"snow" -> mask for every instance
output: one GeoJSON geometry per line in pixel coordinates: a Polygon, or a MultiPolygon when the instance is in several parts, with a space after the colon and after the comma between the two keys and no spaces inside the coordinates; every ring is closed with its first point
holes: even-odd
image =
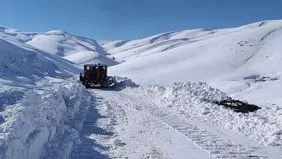
{"type": "Polygon", "coordinates": [[[47,76],[54,77],[65,77],[65,78],[69,77],[74,73],[78,73],[79,69],[74,66],[67,61],[50,54],[43,52],[37,50],[23,44],[19,45],[18,43],[13,43],[0,38],[0,51],[1,55],[0,60],[1,65],[0,66],[0,78],[6,80],[16,83],[32,84],[37,81],[47,76]]]}
{"type": "Polygon", "coordinates": [[[55,31],[51,31],[44,33],[38,34],[31,40],[26,43],[32,46],[33,46],[50,53],[56,54],[60,56],[65,56],[74,53],[82,51],[96,51],[95,42],[94,40],[85,41],[81,38],[76,36],[72,36],[72,35],[63,31],[57,30],[53,30],[55,31]]]}
{"type": "MultiPolygon", "coordinates": [[[[134,48],[127,51],[123,51],[114,55],[117,59],[121,59],[127,62],[112,67],[111,72],[110,73],[129,77],[136,81],[145,83],[151,81],[165,83],[172,83],[178,81],[205,81],[209,82],[218,78],[226,78],[219,81],[223,81],[228,80],[233,74],[237,76],[244,73],[247,76],[258,72],[253,68],[258,66],[262,67],[265,65],[257,64],[257,60],[267,60],[265,52],[262,48],[268,47],[268,41],[274,36],[281,37],[281,33],[279,30],[282,26],[281,21],[275,22],[255,27],[251,26],[235,29],[223,30],[215,30],[213,34],[205,36],[201,36],[194,39],[194,42],[179,46],[175,48],[163,51],[161,50],[163,45],[157,47],[155,43],[148,44],[153,45],[157,48],[144,50],[138,47],[138,51],[134,48]]],[[[277,70],[271,70],[278,72],[278,68],[275,63],[271,63],[271,68],[277,70]]],[[[279,46],[279,39],[277,38],[271,41],[279,46]]],[[[212,32],[210,31],[196,31],[199,35],[204,34],[201,32],[212,32]]],[[[260,74],[265,74],[270,73],[263,70],[261,70],[260,74]]],[[[171,47],[169,43],[166,47],[171,47]]],[[[277,51],[280,48],[275,47],[277,51]]],[[[148,38],[147,43],[150,41],[148,38]]],[[[147,47],[147,45],[141,47],[147,47]]]]}
{"type": "MultiPolygon", "coordinates": [[[[166,33],[143,39],[131,41],[127,41],[105,42],[100,44],[111,54],[123,63],[114,66],[110,68],[110,74],[129,77],[142,86],[151,85],[155,85],[142,88],[138,91],[134,93],[130,89],[129,93],[141,101],[148,101],[153,103],[165,110],[170,110],[175,113],[179,113],[192,120],[197,119],[207,121],[208,125],[216,125],[216,128],[235,132],[271,149],[274,147],[281,148],[281,97],[278,95],[281,94],[281,56],[280,52],[281,48],[280,42],[282,37],[282,20],[276,21],[267,21],[255,23],[236,28],[209,30],[198,29],[189,31],[173,32],[166,33]],[[191,91],[200,90],[199,86],[185,83],[188,81],[202,81],[227,93],[227,95],[214,95],[214,97],[230,96],[234,98],[244,100],[262,107],[259,111],[247,115],[237,114],[216,106],[205,103],[201,100],[201,94],[194,96],[191,91]],[[172,84],[176,82],[182,82],[178,86],[172,84]]],[[[212,93],[211,89],[203,90],[205,97],[207,92],[212,93]]],[[[280,158],[279,154],[270,158],[280,158]]]]}
{"type": "Polygon", "coordinates": [[[77,140],[79,131],[83,121],[83,115],[87,109],[88,97],[83,88],[78,83],[72,84],[69,82],[58,82],[56,83],[48,82],[50,85],[40,84],[31,90],[7,90],[7,92],[2,92],[7,96],[12,93],[13,95],[6,98],[1,103],[3,109],[0,113],[1,116],[4,121],[1,126],[0,140],[1,138],[0,154],[1,158],[15,159],[20,158],[24,159],[39,158],[43,156],[43,158],[51,158],[55,156],[61,158],[67,158],[68,154],[67,147],[72,145],[74,140],[77,140]]]}
{"type": "MultiPolygon", "coordinates": [[[[68,158],[74,140],[79,140],[78,135],[84,120],[84,116],[89,105],[89,97],[85,89],[80,83],[76,82],[73,76],[81,71],[77,66],[70,62],[54,55],[44,52],[26,44],[17,37],[10,36],[0,36],[0,119],[1,123],[0,128],[0,158],[23,159],[52,158],[52,154],[61,158],[68,158]]],[[[14,30],[10,30],[9,33],[14,32],[14,30]]]]}
{"type": "Polygon", "coordinates": [[[16,41],[19,42],[25,42],[32,39],[32,38],[35,34],[36,33],[31,33],[23,32],[19,30],[16,29],[3,26],[0,26],[0,37],[4,38],[6,40],[16,41]]]}
{"type": "Polygon", "coordinates": [[[230,98],[227,95],[217,89],[212,88],[204,83],[176,83],[171,86],[163,86],[155,85],[142,88],[142,87],[135,89],[133,94],[131,89],[129,92],[145,101],[148,100],[152,103],[154,103],[165,110],[171,110],[183,114],[187,117],[194,120],[197,119],[206,121],[210,124],[218,126],[228,130],[232,130],[254,139],[264,145],[281,146],[282,141],[281,134],[277,134],[272,132],[280,132],[281,128],[281,107],[269,105],[264,109],[258,110],[257,112],[248,114],[235,113],[230,110],[221,107],[212,103],[212,101],[218,101],[230,98]]]}
{"type": "Polygon", "coordinates": [[[99,125],[111,125],[111,128],[104,127],[115,134],[107,140],[99,135],[92,139],[104,146],[109,146],[109,153],[111,158],[119,157],[123,158],[126,156],[130,158],[159,158],[187,158],[188,155],[194,158],[249,158],[249,156],[253,156],[257,158],[278,158],[282,155],[280,150],[281,136],[279,127],[280,121],[272,118],[271,115],[275,118],[279,118],[279,114],[274,114],[273,110],[267,114],[262,112],[246,115],[239,113],[235,113],[228,109],[223,108],[210,102],[210,100],[220,100],[229,98],[226,94],[203,83],[177,83],[171,86],[164,86],[156,85],[143,87],[127,88],[119,92],[113,91],[101,91],[97,90],[92,92],[101,97],[99,101],[102,108],[101,110],[109,119],[100,120],[99,125]],[[118,142],[123,146],[117,146],[113,140],[118,142]],[[111,122],[116,124],[110,124],[111,122]]]}
{"type": "Polygon", "coordinates": [[[99,63],[109,65],[107,66],[112,66],[118,64],[118,63],[111,58],[106,56],[100,55],[102,54],[91,51],[87,51],[85,52],[81,52],[69,55],[64,57],[64,59],[71,61],[77,64],[87,64],[87,63],[91,64],[95,64],[99,63]]]}
{"type": "Polygon", "coordinates": [[[54,30],[43,33],[28,33],[0,25],[0,158],[14,159],[83,158],[185,158],[245,158],[252,157],[281,159],[282,127],[281,69],[281,60],[282,20],[273,20],[254,23],[234,28],[209,30],[201,29],[168,32],[142,39],[113,41],[105,40],[95,40],[74,35],[61,30],[54,30]],[[81,66],[86,63],[101,63],[109,65],[109,75],[121,76],[116,78],[118,82],[116,86],[110,89],[98,90],[86,90],[78,81],[78,73],[82,71],[81,66]],[[232,98],[239,99],[260,106],[262,109],[246,114],[238,113],[214,104],[212,101],[232,98]]]}
{"type": "Polygon", "coordinates": [[[100,45],[95,40],[89,39],[82,37],[76,36],[60,30],[52,30],[54,31],[49,31],[45,33],[38,34],[31,39],[31,40],[26,42],[26,45],[27,44],[40,49],[46,52],[60,56],[75,63],[80,64],[91,63],[99,61],[101,64],[102,62],[106,64],[111,65],[117,64],[117,62],[110,57],[108,57],[108,55],[100,45]]]}
{"type": "Polygon", "coordinates": [[[96,136],[92,139],[103,146],[107,146],[109,150],[109,158],[178,158],[180,159],[189,156],[196,159],[208,158],[210,155],[200,148],[193,144],[190,140],[163,121],[156,116],[154,116],[149,112],[142,110],[145,105],[140,105],[126,96],[115,92],[107,91],[95,91],[95,94],[102,97],[100,101],[102,109],[100,109],[103,115],[107,116],[107,118],[99,120],[98,125],[104,126],[105,129],[115,134],[107,140],[101,136],[96,136]],[[110,124],[110,128],[106,126],[110,124]],[[114,125],[110,123],[115,123],[114,125]]]}
{"type": "Polygon", "coordinates": [[[32,33],[24,32],[8,27],[0,26],[0,37],[6,40],[19,42],[27,44],[42,51],[57,55],[63,57],[71,61],[76,63],[77,62],[83,62],[78,64],[92,63],[97,61],[101,62],[106,61],[105,63],[109,65],[114,65],[118,63],[100,46],[96,40],[74,35],[61,30],[52,30],[45,33],[32,33]],[[79,60],[70,57],[76,57],[81,59],[79,60]],[[89,56],[90,52],[94,53],[93,55],[89,56]],[[92,59],[96,57],[98,59],[92,59]]]}

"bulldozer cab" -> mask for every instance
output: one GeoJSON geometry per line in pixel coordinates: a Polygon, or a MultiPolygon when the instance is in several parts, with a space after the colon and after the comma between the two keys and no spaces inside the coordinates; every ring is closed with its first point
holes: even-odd
{"type": "Polygon", "coordinates": [[[94,64],[86,64],[88,65],[84,65],[84,77],[85,77],[90,80],[101,81],[105,80],[107,76],[107,67],[106,65],[96,64],[92,65],[94,64]]]}
{"type": "Polygon", "coordinates": [[[92,88],[100,86],[101,87],[107,87],[109,84],[109,78],[107,75],[107,68],[109,68],[105,65],[103,65],[99,63],[97,64],[88,64],[84,65],[84,69],[83,74],[80,74],[80,81],[88,88],[92,88]]]}

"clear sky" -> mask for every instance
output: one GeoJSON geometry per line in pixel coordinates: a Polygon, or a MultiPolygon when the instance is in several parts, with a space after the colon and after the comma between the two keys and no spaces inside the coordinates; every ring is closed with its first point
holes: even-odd
{"type": "Polygon", "coordinates": [[[110,40],[125,39],[134,39],[169,31],[198,28],[204,28],[211,29],[237,26],[257,21],[273,19],[282,19],[282,0],[0,0],[0,25],[8,26],[25,31],[34,32],[45,32],[49,30],[60,29],[75,34],[97,39],[106,39],[110,40]]]}

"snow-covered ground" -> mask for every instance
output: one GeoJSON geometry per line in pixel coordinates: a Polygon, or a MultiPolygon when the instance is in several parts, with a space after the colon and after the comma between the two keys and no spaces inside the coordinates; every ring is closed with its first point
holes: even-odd
{"type": "Polygon", "coordinates": [[[212,100],[217,100],[230,98],[226,94],[203,83],[178,83],[169,87],[156,85],[148,87],[127,88],[119,92],[113,91],[94,91],[92,92],[102,97],[100,100],[102,107],[101,111],[108,116],[108,120],[100,120],[99,125],[107,125],[106,123],[115,123],[110,125],[116,125],[107,129],[117,135],[105,142],[104,138],[98,136],[92,139],[105,146],[111,145],[110,150],[110,157],[115,158],[175,158],[261,158],[281,158],[282,152],[280,147],[281,141],[281,111],[269,110],[269,115],[262,111],[248,114],[235,113],[232,111],[211,103],[212,100]],[[270,118],[271,121],[265,120],[270,118]]]}
{"type": "Polygon", "coordinates": [[[15,159],[51,158],[54,156],[61,158],[67,158],[70,153],[68,150],[72,147],[74,141],[78,140],[79,133],[87,110],[89,106],[89,102],[90,97],[83,86],[72,76],[80,72],[79,68],[68,61],[56,56],[39,50],[31,46],[27,45],[15,38],[6,38],[0,37],[0,119],[1,123],[0,128],[0,158],[15,159]]]}
{"type": "Polygon", "coordinates": [[[265,108],[249,114],[235,113],[232,111],[221,107],[212,103],[212,101],[218,101],[230,98],[227,95],[220,91],[211,87],[204,83],[176,83],[173,85],[168,87],[156,85],[146,88],[138,88],[134,94],[139,98],[145,98],[142,100],[148,100],[152,103],[154,103],[158,106],[161,106],[162,109],[174,111],[184,115],[188,118],[194,120],[200,120],[205,121],[211,125],[215,125],[227,130],[232,130],[257,141],[264,145],[268,145],[280,147],[282,143],[281,132],[281,122],[282,108],[276,105],[265,105],[265,108]]]}
{"type": "Polygon", "coordinates": [[[235,28],[211,30],[199,29],[165,33],[146,38],[129,41],[115,41],[95,40],[73,35],[64,31],[56,30],[43,33],[28,33],[5,27],[0,27],[0,157],[6,159],[27,159],[70,158],[74,159],[89,158],[207,158],[269,158],[278,159],[282,158],[282,132],[281,61],[282,20],[258,22],[235,28]],[[119,82],[114,89],[106,90],[86,90],[78,81],[77,75],[81,70],[81,65],[86,63],[103,63],[111,66],[108,74],[128,78],[118,78],[119,82]],[[257,111],[246,114],[238,113],[215,104],[211,101],[231,98],[230,97],[256,104],[262,108],[257,111]]]}
{"type": "Polygon", "coordinates": [[[73,143],[79,140],[79,134],[87,109],[89,106],[89,97],[82,86],[78,83],[70,84],[73,82],[58,81],[52,82],[51,81],[40,83],[31,89],[15,88],[10,88],[4,91],[1,91],[1,110],[0,114],[1,118],[1,126],[0,139],[1,143],[0,148],[0,158],[14,159],[51,158],[68,158],[70,153],[68,150],[72,147],[73,143]]]}

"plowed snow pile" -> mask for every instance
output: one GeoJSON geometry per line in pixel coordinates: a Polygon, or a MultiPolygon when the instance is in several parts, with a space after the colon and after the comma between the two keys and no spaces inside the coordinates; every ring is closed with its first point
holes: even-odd
{"type": "Polygon", "coordinates": [[[89,97],[86,92],[84,87],[73,79],[68,79],[80,71],[78,68],[71,63],[57,56],[44,52],[20,42],[20,40],[8,35],[6,40],[0,35],[0,129],[0,159],[37,159],[41,157],[46,158],[58,157],[59,158],[67,158],[70,153],[73,143],[79,139],[79,134],[86,111],[89,105],[89,97]]]}
{"type": "Polygon", "coordinates": [[[79,131],[81,128],[85,112],[89,105],[89,99],[83,87],[78,83],[72,84],[65,82],[60,82],[54,83],[50,82],[50,85],[41,85],[31,90],[19,89],[12,89],[8,91],[0,93],[0,95],[9,96],[1,101],[1,110],[0,115],[1,119],[0,132],[0,158],[14,159],[18,158],[25,159],[45,157],[50,157],[67,158],[71,147],[74,141],[78,140],[79,131]],[[12,93],[13,97],[8,95],[12,93]]]}
{"type": "Polygon", "coordinates": [[[230,129],[250,137],[260,142],[260,143],[277,147],[281,146],[282,140],[282,131],[281,127],[282,119],[282,109],[277,106],[266,106],[262,109],[256,112],[247,114],[235,113],[233,111],[211,103],[211,101],[217,101],[230,98],[226,94],[203,83],[199,82],[187,83],[176,83],[170,86],[152,85],[153,86],[135,88],[127,90],[128,94],[135,96],[139,99],[153,103],[165,110],[170,110],[184,115],[192,120],[195,119],[201,120],[225,129],[230,129]]]}

